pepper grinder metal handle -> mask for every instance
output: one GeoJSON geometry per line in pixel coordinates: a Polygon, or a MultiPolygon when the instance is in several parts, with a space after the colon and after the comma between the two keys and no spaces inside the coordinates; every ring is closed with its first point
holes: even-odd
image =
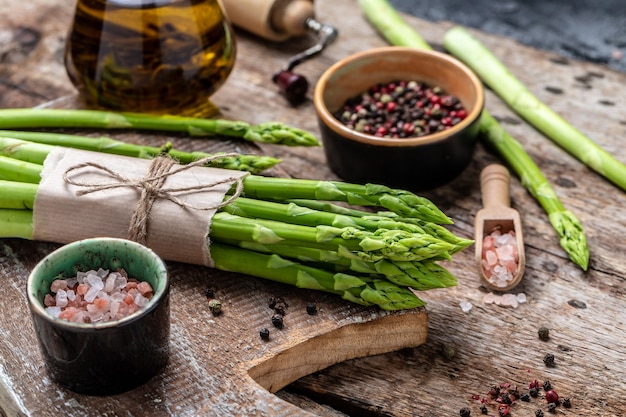
{"type": "Polygon", "coordinates": [[[318,54],[338,37],[338,32],[334,27],[320,23],[315,18],[313,0],[222,0],[228,17],[233,24],[268,40],[278,42],[287,40],[291,37],[300,36],[310,33],[314,34],[319,40],[316,44],[290,58],[285,66],[273,75],[272,81],[282,89],[289,102],[293,105],[299,104],[304,98],[308,89],[308,81],[304,77],[293,72],[296,66],[318,54]]]}

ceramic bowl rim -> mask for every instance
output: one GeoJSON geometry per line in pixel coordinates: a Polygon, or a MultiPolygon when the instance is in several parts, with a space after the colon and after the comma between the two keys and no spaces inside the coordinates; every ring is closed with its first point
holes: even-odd
{"type": "Polygon", "coordinates": [[[133,241],[121,238],[103,237],[89,238],[76,241],[66,244],[56,249],[48,254],[38,262],[28,275],[27,282],[27,296],[29,305],[31,312],[41,317],[45,320],[57,326],[74,331],[88,331],[109,329],[116,328],[133,323],[137,320],[154,310],[169,291],[170,280],[166,265],[162,258],[157,255],[152,249],[133,241]],[[40,300],[35,297],[36,290],[34,277],[39,270],[44,268],[44,263],[56,257],[65,252],[74,249],[92,241],[117,242],[124,243],[140,251],[146,252],[158,265],[159,269],[163,271],[164,285],[155,291],[153,296],[145,306],[139,310],[121,319],[111,321],[96,323],[79,323],[73,322],[63,319],[56,318],[46,311],[40,300]]]}
{"type": "Polygon", "coordinates": [[[447,54],[438,51],[399,46],[384,46],[358,52],[340,60],[329,67],[318,80],[314,92],[314,105],[321,120],[327,127],[345,139],[376,146],[391,146],[409,147],[423,145],[445,140],[469,127],[481,115],[484,108],[485,98],[483,83],[471,69],[459,60],[447,54]],[[444,61],[460,70],[467,78],[476,92],[476,100],[472,109],[461,122],[444,131],[429,134],[424,136],[411,138],[384,138],[362,133],[349,128],[335,118],[324,102],[324,93],[329,80],[338,70],[356,61],[375,56],[383,56],[390,54],[410,54],[428,57],[444,61]]]}

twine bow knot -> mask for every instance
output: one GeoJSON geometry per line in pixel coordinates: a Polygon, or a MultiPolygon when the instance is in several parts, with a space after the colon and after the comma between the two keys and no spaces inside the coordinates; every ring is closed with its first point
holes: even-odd
{"type": "Polygon", "coordinates": [[[165,156],[154,157],[144,177],[135,179],[126,177],[101,164],[88,162],[75,165],[67,169],[63,176],[64,181],[68,184],[84,188],[75,192],[77,196],[81,196],[100,191],[118,188],[133,188],[140,191],[140,196],[130,221],[128,232],[128,239],[146,245],[148,230],[148,223],[151,210],[154,203],[158,199],[171,201],[181,207],[196,210],[217,210],[227,205],[240,196],[243,190],[243,176],[234,176],[218,179],[208,183],[182,187],[163,187],[167,178],[197,166],[203,166],[214,160],[238,155],[232,153],[216,155],[204,158],[185,165],[177,165],[172,158],[165,156]],[[222,184],[236,182],[235,192],[226,199],[216,204],[205,206],[198,206],[187,203],[175,195],[181,193],[207,190],[222,184]],[[115,181],[105,183],[93,182],[82,182],[71,178],[69,174],[84,168],[93,168],[105,173],[115,181]]]}

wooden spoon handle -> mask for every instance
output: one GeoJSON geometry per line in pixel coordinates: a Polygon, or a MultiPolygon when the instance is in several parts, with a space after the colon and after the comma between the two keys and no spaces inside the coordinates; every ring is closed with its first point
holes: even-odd
{"type": "Polygon", "coordinates": [[[492,164],[485,167],[481,173],[480,180],[481,181],[482,197],[483,206],[486,207],[498,205],[503,205],[510,208],[510,194],[509,190],[510,176],[509,171],[503,165],[497,164],[492,164]]]}

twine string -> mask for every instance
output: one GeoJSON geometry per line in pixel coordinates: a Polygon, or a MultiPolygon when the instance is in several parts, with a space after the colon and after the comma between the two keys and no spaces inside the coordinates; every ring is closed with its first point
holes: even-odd
{"type": "Polygon", "coordinates": [[[234,176],[221,178],[207,183],[181,187],[163,187],[167,178],[197,166],[203,166],[216,159],[237,156],[236,153],[227,153],[204,158],[185,165],[177,165],[171,157],[161,156],[153,158],[144,177],[135,179],[126,177],[110,168],[94,162],[86,162],[72,166],[65,171],[63,178],[66,183],[83,188],[76,191],[78,197],[96,192],[118,188],[134,188],[140,192],[140,196],[130,221],[128,232],[128,239],[142,244],[146,244],[148,233],[148,223],[153,204],[158,200],[167,200],[183,208],[203,211],[217,210],[227,205],[240,196],[243,191],[243,176],[234,176]],[[192,205],[179,198],[176,194],[208,190],[225,183],[236,183],[235,192],[225,200],[218,203],[205,206],[192,205]],[[84,182],[71,177],[71,173],[86,168],[92,168],[109,176],[114,181],[106,182],[84,182]]]}

